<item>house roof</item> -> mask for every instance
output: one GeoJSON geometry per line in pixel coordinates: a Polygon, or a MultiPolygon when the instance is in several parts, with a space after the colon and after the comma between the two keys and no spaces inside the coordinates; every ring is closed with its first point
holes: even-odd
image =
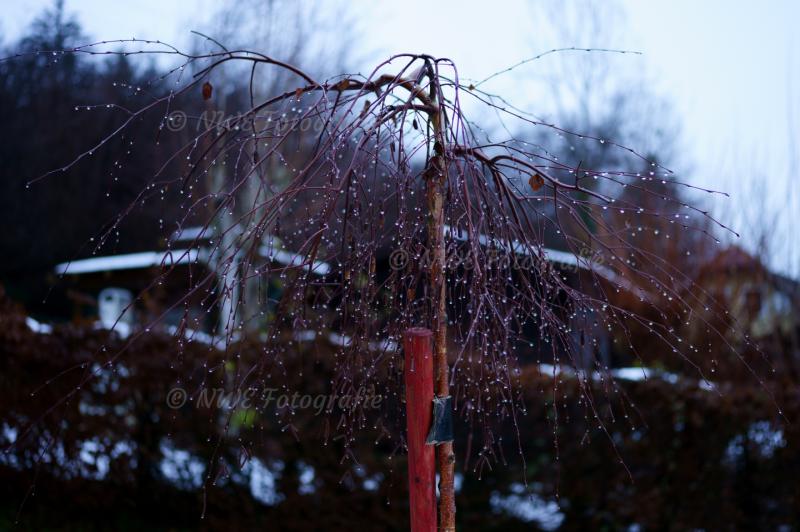
{"type": "MultiPolygon", "coordinates": [[[[593,262],[584,257],[565,251],[542,247],[541,251],[545,260],[552,262],[574,267],[595,273],[606,280],[631,292],[641,295],[646,298],[650,297],[648,293],[610,268],[593,262]]],[[[478,240],[481,245],[492,245],[503,248],[508,247],[508,243],[497,239],[493,239],[486,235],[478,234],[478,240]]],[[[519,255],[528,256],[532,255],[529,247],[517,241],[511,241],[510,250],[519,255]]],[[[456,240],[466,241],[467,237],[462,235],[457,231],[451,231],[449,226],[445,225],[445,232],[451,234],[456,240]]]]}
{"type": "Polygon", "coordinates": [[[78,274],[133,269],[140,269],[178,264],[186,264],[198,262],[200,252],[196,249],[181,249],[161,252],[144,252],[89,258],[61,263],[55,266],[55,272],[60,275],[69,274],[78,274]]]}
{"type": "MultiPolygon", "coordinates": [[[[93,273],[120,270],[142,269],[179,264],[208,263],[208,254],[203,246],[193,248],[162,251],[153,251],[88,258],[61,263],[55,266],[55,272],[60,275],[93,273]]],[[[274,245],[262,245],[259,249],[259,254],[264,258],[288,268],[307,267],[307,258],[303,255],[279,248],[274,245]]],[[[210,236],[208,227],[189,227],[173,234],[170,242],[193,242],[210,236]]],[[[323,276],[328,274],[331,270],[331,266],[323,261],[312,261],[310,270],[312,273],[323,276]]],[[[266,237],[264,241],[271,241],[270,237],[266,237]]]]}
{"type": "Polygon", "coordinates": [[[745,270],[751,270],[756,271],[764,268],[759,260],[738,246],[733,245],[724,249],[718,253],[709,261],[704,266],[704,270],[716,272],[720,271],[745,270]]]}

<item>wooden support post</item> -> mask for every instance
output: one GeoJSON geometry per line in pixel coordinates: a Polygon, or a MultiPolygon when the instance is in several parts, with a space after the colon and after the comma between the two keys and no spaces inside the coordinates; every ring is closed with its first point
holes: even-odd
{"type": "Polygon", "coordinates": [[[404,335],[404,349],[405,359],[404,376],[406,392],[407,434],[411,532],[436,532],[437,518],[435,482],[435,447],[425,443],[432,421],[432,405],[434,394],[432,332],[425,328],[409,328],[404,335]]]}

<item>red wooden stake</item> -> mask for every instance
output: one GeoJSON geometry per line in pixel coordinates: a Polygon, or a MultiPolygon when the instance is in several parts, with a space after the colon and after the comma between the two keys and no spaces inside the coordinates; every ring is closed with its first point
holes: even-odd
{"type": "Polygon", "coordinates": [[[411,532],[435,532],[437,527],[435,480],[435,446],[426,444],[426,438],[432,422],[432,403],[434,395],[433,376],[432,332],[425,328],[411,328],[406,331],[404,338],[405,366],[404,373],[406,392],[407,434],[411,532]]]}

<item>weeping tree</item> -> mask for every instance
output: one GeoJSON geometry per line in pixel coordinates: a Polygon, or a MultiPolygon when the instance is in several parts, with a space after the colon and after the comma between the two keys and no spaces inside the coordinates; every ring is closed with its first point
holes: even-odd
{"type": "MultiPolygon", "coordinates": [[[[169,194],[179,197],[181,216],[163,222],[166,238],[198,223],[203,229],[182,248],[167,238],[171,251],[153,287],[187,263],[193,266],[184,296],[128,341],[134,341],[175,309],[184,309],[177,342],[201,328],[203,318],[188,311],[191,300],[218,317],[223,333],[225,383],[238,390],[258,385],[282,357],[290,356],[292,335],[311,333],[333,337],[338,345],[334,391],[343,396],[377,383],[394,391],[401,365],[397,347],[403,331],[422,324],[434,332],[435,391],[471,428],[483,430],[484,446],[463,452],[488,461],[497,442],[490,428],[497,419],[514,421],[525,411],[518,385],[523,348],[538,358],[577,369],[588,418],[601,419],[590,389],[590,372],[608,372],[607,362],[593,357],[604,336],[638,356],[631,337],[644,331],[691,365],[704,348],[683,340],[669,323],[694,319],[710,324],[708,299],[689,289],[692,280],[650,250],[660,234],[647,228],[670,223],[714,239],[713,225],[727,229],[674,192],[692,186],[679,182],[668,168],[610,139],[583,135],[540,121],[483,88],[483,82],[462,80],[453,61],[421,54],[398,54],[378,64],[371,72],[318,79],[294,65],[251,50],[231,49],[208,37],[214,51],[189,54],[157,41],[103,42],[52,54],[160,54],[179,63],[149,85],[129,88],[133,105],[118,110],[125,115],[118,128],[49,178],[110,145],[146,116],[161,116],[160,128],[134,149],[158,150],[166,137],[180,141],[136,201],[155,201],[169,194]],[[623,155],[627,168],[596,168],[562,159],[528,141],[540,129],[575,143],[600,144],[623,155]],[[212,113],[220,88],[232,78],[244,79],[248,95],[246,109],[236,114],[212,113]],[[262,360],[253,367],[238,366],[234,344],[249,335],[261,342],[262,360]],[[635,312],[610,296],[623,292],[636,299],[635,312]],[[268,81],[279,75],[294,81],[288,91],[268,81]],[[254,296],[258,312],[242,312],[254,296]],[[638,246],[631,233],[641,234],[649,246],[638,246]],[[122,45],[129,51],[111,52],[109,47],[122,45]],[[465,109],[487,122],[472,121],[465,109]]],[[[455,455],[451,441],[438,445],[441,527],[455,529],[454,480],[455,455]]],[[[359,405],[352,405],[338,426],[348,443],[366,423],[359,405]]],[[[118,361],[124,349],[86,372],[86,381],[118,361]]],[[[95,242],[99,253],[127,213],[123,213],[95,242]]],[[[553,379],[553,399],[559,396],[559,379],[553,379]]]]}

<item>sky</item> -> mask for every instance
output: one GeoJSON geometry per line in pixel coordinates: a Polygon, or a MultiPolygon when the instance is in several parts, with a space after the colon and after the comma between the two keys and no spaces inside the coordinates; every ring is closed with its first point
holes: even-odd
{"type": "MultiPolygon", "coordinates": [[[[383,2],[349,0],[366,51],[364,65],[391,52],[423,52],[456,60],[462,76],[479,79],[548,48],[573,45],[617,48],[640,51],[642,55],[625,55],[625,67],[641,74],[653,91],[671,103],[681,127],[680,143],[684,169],[693,183],[731,192],[732,199],[715,203],[716,213],[746,235],[754,224],[768,225],[778,237],[769,259],[778,270],[800,275],[800,239],[794,238],[794,224],[800,220],[800,191],[792,186],[794,165],[800,164],[800,39],[796,26],[800,19],[800,2],[793,0],[703,0],[620,0],[622,18],[611,18],[608,27],[594,27],[577,20],[578,37],[567,43],[552,31],[553,24],[537,10],[543,0],[495,0],[491,2],[462,0],[383,2]],[[766,223],[759,203],[763,197],[772,214],[766,223]]],[[[207,0],[142,0],[127,3],[102,0],[66,0],[67,10],[75,13],[87,33],[97,40],[136,37],[187,43],[190,29],[203,28],[220,3],[207,0]]],[[[52,0],[1,1],[0,32],[6,43],[19,35],[38,12],[52,4],[52,0]]],[[[498,90],[508,91],[516,79],[535,76],[537,65],[533,63],[497,80],[498,90]]],[[[526,105],[535,105],[536,98],[527,93],[526,105]]],[[[749,248],[756,235],[750,235],[749,248]]]]}

